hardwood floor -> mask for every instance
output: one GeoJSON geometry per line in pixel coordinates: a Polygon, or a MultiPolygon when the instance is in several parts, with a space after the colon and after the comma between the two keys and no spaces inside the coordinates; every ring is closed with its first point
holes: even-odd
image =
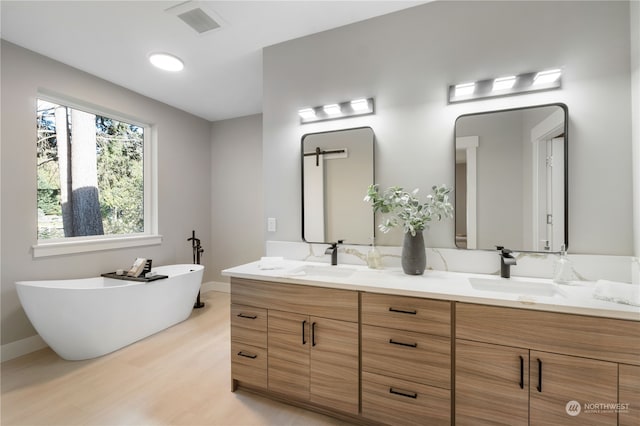
{"type": "Polygon", "coordinates": [[[229,294],[211,291],[201,295],[206,307],[194,311],[188,320],[120,350],[96,359],[84,361],[64,361],[48,348],[1,364],[1,401],[0,423],[4,426],[39,425],[287,425],[348,425],[342,421],[277,402],[240,390],[232,394],[230,390],[229,294]]]}

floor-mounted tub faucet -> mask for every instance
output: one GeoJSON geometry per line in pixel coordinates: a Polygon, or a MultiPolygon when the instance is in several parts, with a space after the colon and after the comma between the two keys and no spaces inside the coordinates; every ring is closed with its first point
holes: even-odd
{"type": "Polygon", "coordinates": [[[330,247],[325,250],[325,254],[330,254],[331,256],[331,265],[337,266],[337,259],[338,249],[337,245],[343,243],[343,240],[338,240],[337,242],[331,243],[330,247]]]}
{"type": "Polygon", "coordinates": [[[512,251],[501,246],[496,246],[496,248],[500,253],[501,264],[500,273],[502,278],[510,278],[510,267],[516,264],[516,259],[511,255],[512,251]]]}

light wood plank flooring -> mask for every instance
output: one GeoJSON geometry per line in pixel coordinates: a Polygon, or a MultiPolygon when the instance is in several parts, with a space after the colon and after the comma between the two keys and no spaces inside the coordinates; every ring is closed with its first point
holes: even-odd
{"type": "Polygon", "coordinates": [[[211,291],[201,295],[207,306],[195,311],[188,320],[106,356],[86,361],[64,361],[48,348],[1,364],[1,404],[0,423],[4,426],[37,425],[276,425],[347,425],[339,420],[280,403],[240,390],[234,393],[230,392],[230,359],[229,294],[211,291]]]}

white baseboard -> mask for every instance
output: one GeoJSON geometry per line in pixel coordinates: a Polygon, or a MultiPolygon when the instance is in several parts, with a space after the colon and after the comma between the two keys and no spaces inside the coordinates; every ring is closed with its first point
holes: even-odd
{"type": "Polygon", "coordinates": [[[206,282],[201,285],[201,293],[205,293],[209,291],[215,291],[227,293],[230,293],[230,283],[226,282],[218,282],[213,281],[209,282],[206,282]]]}
{"type": "Polygon", "coordinates": [[[0,360],[4,362],[18,357],[44,348],[48,346],[38,334],[30,337],[6,344],[1,346],[0,360]]]}

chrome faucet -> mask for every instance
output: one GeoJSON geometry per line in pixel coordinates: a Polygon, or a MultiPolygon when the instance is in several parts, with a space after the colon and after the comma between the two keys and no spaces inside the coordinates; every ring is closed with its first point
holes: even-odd
{"type": "Polygon", "coordinates": [[[516,265],[516,259],[512,255],[512,250],[506,249],[502,246],[496,246],[496,248],[500,253],[501,263],[500,274],[502,278],[510,278],[510,268],[512,265],[516,265]]]}
{"type": "Polygon", "coordinates": [[[337,245],[343,243],[343,240],[338,240],[337,242],[331,243],[330,242],[331,246],[325,250],[325,254],[330,254],[331,256],[331,265],[336,266],[337,264],[337,256],[338,250],[337,245]]]}

